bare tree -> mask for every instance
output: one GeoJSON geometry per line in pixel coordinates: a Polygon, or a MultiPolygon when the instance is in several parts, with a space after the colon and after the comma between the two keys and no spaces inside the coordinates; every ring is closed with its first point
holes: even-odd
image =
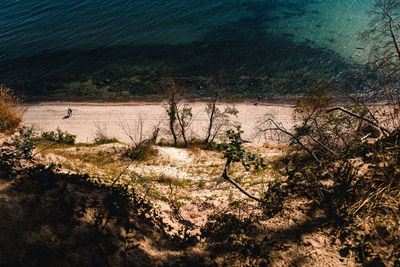
{"type": "Polygon", "coordinates": [[[390,132],[382,126],[369,108],[358,103],[347,107],[335,106],[331,98],[323,92],[330,91],[331,85],[326,82],[322,82],[317,85],[309,89],[307,93],[298,102],[294,114],[294,119],[296,123],[292,130],[285,129],[281,124],[268,117],[264,121],[261,125],[260,132],[265,133],[271,131],[277,131],[289,137],[292,146],[298,148],[297,151],[304,151],[320,164],[324,161],[339,158],[346,154],[356,144],[362,142],[366,137],[375,138],[380,137],[380,132],[386,135],[390,132]]]}
{"type": "Polygon", "coordinates": [[[362,39],[370,43],[372,47],[370,51],[372,56],[378,64],[377,65],[397,62],[400,58],[400,53],[398,39],[400,32],[399,22],[400,16],[400,2],[397,0],[376,0],[373,10],[369,11],[369,12],[372,17],[368,30],[364,31],[361,35],[362,39]]]}
{"type": "Polygon", "coordinates": [[[166,109],[169,119],[169,127],[172,137],[173,135],[174,146],[177,146],[177,135],[175,131],[175,125],[177,118],[178,114],[177,105],[178,101],[177,90],[175,82],[171,79],[168,83],[168,87],[169,97],[168,107],[166,109]]]}
{"type": "Polygon", "coordinates": [[[234,107],[227,107],[222,111],[217,107],[217,103],[219,100],[223,90],[217,81],[210,79],[208,85],[212,95],[211,101],[207,103],[205,110],[207,114],[209,123],[208,124],[206,135],[204,142],[205,143],[213,142],[219,133],[229,128],[230,124],[230,116],[237,116],[238,110],[234,107]]]}
{"type": "Polygon", "coordinates": [[[396,129],[400,127],[400,108],[400,74],[399,76],[400,50],[399,40],[400,34],[400,2],[397,0],[376,0],[374,7],[370,12],[371,17],[371,21],[369,25],[369,29],[361,33],[362,40],[370,46],[369,56],[369,65],[373,73],[372,77],[367,77],[363,72],[359,71],[365,79],[371,97],[381,99],[383,97],[387,100],[388,108],[377,113],[376,117],[380,117],[380,119],[386,118],[386,121],[381,121],[379,125],[386,124],[386,128],[396,129]]]}
{"type": "Polygon", "coordinates": [[[204,142],[205,143],[213,142],[220,133],[225,130],[231,126],[231,116],[237,116],[238,110],[234,107],[230,107],[228,106],[223,109],[225,110],[220,110],[216,105],[216,101],[207,103],[206,112],[208,116],[209,120],[209,124],[207,129],[207,133],[204,142]]]}
{"type": "Polygon", "coordinates": [[[144,125],[145,121],[143,120],[142,116],[138,115],[137,119],[132,126],[128,123],[123,123],[119,124],[120,127],[127,137],[130,139],[132,148],[133,147],[138,147],[145,144],[154,144],[156,141],[159,132],[161,121],[159,121],[156,123],[152,125],[145,130],[145,126],[144,125]]]}
{"type": "Polygon", "coordinates": [[[180,130],[184,143],[185,146],[188,146],[187,133],[190,126],[191,126],[193,114],[192,116],[192,108],[190,107],[186,104],[185,104],[181,107],[177,107],[176,110],[176,115],[179,125],[180,130]]]}
{"type": "Polygon", "coordinates": [[[218,94],[216,92],[215,95],[211,102],[208,102],[207,105],[206,110],[207,114],[209,117],[209,124],[207,130],[206,137],[204,141],[204,143],[208,143],[210,139],[211,135],[211,132],[213,127],[216,114],[216,103],[218,98],[218,94]]]}
{"type": "Polygon", "coordinates": [[[173,79],[170,79],[167,83],[168,90],[169,94],[169,98],[168,105],[166,108],[166,110],[168,117],[169,130],[173,138],[174,146],[177,146],[178,142],[178,136],[182,138],[185,146],[188,146],[189,142],[187,134],[190,127],[192,123],[193,116],[192,112],[192,108],[186,103],[181,105],[180,102],[179,92],[181,95],[185,88],[178,87],[173,79]]]}

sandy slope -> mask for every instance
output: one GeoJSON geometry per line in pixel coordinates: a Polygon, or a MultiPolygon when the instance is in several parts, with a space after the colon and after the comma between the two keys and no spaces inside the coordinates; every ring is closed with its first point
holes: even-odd
{"type": "MultiPolygon", "coordinates": [[[[139,139],[138,120],[143,119],[143,134],[151,134],[153,127],[161,127],[161,137],[167,138],[167,119],[165,109],[167,103],[137,103],[133,102],[119,103],[82,103],[60,102],[46,102],[48,103],[28,104],[28,108],[24,116],[24,124],[27,126],[33,126],[39,131],[47,131],[54,130],[58,127],[71,133],[77,135],[77,142],[92,142],[99,128],[110,137],[115,137],[120,140],[126,142],[130,141],[129,135],[135,139],[139,139]],[[62,119],[67,113],[67,107],[72,109],[72,116],[67,119],[62,119]]],[[[236,103],[235,106],[239,111],[238,117],[233,120],[241,124],[245,132],[244,137],[258,144],[262,144],[265,140],[256,135],[258,123],[267,117],[265,116],[271,116],[277,121],[281,122],[285,126],[290,128],[292,124],[292,115],[293,107],[288,105],[259,104],[255,105],[252,103],[236,103]]],[[[206,102],[196,102],[189,105],[193,108],[193,123],[191,127],[191,133],[192,137],[204,138],[207,126],[207,118],[205,110],[206,102]]],[[[227,104],[220,104],[219,106],[222,110],[227,104]]]]}

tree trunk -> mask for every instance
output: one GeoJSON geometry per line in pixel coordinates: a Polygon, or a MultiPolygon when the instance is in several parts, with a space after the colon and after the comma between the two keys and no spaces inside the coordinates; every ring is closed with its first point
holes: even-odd
{"type": "Polygon", "coordinates": [[[169,114],[169,125],[171,133],[173,137],[174,142],[174,146],[177,146],[177,135],[176,135],[174,127],[176,119],[177,111],[175,95],[175,93],[172,93],[170,100],[169,109],[168,116],[169,114]]]}
{"type": "Polygon", "coordinates": [[[211,131],[213,126],[214,117],[216,106],[216,98],[215,98],[212,104],[212,108],[211,113],[209,120],[209,127],[208,125],[207,135],[204,142],[205,143],[207,144],[209,141],[211,135],[211,131]]]}
{"type": "Polygon", "coordinates": [[[189,146],[188,145],[187,139],[186,138],[186,134],[185,123],[183,119],[183,118],[180,117],[179,112],[178,110],[177,114],[177,118],[180,126],[182,137],[184,141],[185,147],[189,146]]]}

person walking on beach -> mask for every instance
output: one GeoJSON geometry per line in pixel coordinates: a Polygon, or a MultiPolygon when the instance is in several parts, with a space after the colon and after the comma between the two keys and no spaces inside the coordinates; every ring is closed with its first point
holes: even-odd
{"type": "Polygon", "coordinates": [[[72,109],[68,108],[67,111],[67,115],[62,118],[67,119],[72,115],[72,109]]]}

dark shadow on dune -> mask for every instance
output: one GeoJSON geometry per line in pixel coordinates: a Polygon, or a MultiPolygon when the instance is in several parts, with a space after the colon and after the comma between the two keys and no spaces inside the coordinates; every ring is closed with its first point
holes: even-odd
{"type": "MultiPolygon", "coordinates": [[[[1,175],[0,180],[2,201],[0,207],[0,265],[5,266],[145,266],[165,265],[168,261],[183,261],[178,257],[173,259],[163,258],[155,258],[141,248],[141,241],[160,251],[166,250],[170,251],[182,249],[182,242],[173,236],[169,235],[165,232],[166,226],[156,214],[149,203],[135,195],[133,189],[129,190],[125,187],[110,187],[91,181],[84,175],[59,174],[50,169],[38,166],[18,172],[18,178],[9,179],[1,175]]],[[[201,263],[201,259],[196,260],[201,263]]]]}

